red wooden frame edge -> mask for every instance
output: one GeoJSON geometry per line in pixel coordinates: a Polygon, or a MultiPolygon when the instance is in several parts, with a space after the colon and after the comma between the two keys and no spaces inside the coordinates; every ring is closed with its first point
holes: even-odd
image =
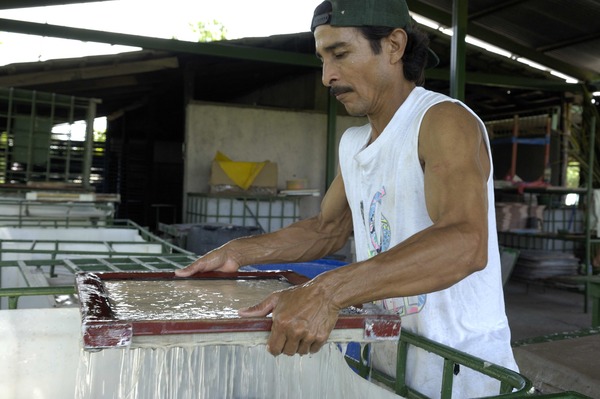
{"type": "MultiPolygon", "coordinates": [[[[80,307],[82,318],[82,329],[84,336],[84,347],[89,348],[99,348],[129,345],[133,336],[208,333],[270,331],[272,324],[271,317],[225,319],[217,320],[146,320],[136,321],[120,320],[115,317],[102,281],[136,279],[141,280],[182,279],[283,279],[294,285],[301,284],[309,280],[307,277],[292,271],[254,271],[231,273],[218,272],[198,273],[186,278],[177,278],[173,272],[145,272],[82,272],[77,274],[76,279],[77,290],[80,295],[80,307]]],[[[334,329],[363,329],[365,338],[398,337],[400,332],[400,319],[398,315],[390,313],[368,314],[358,312],[351,314],[340,314],[334,329]]]]}

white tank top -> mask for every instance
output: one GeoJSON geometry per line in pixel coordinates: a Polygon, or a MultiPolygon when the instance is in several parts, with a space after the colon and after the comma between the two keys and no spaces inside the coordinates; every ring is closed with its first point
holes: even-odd
{"type": "MultiPolygon", "coordinates": [[[[370,125],[348,129],[341,138],[339,159],[347,197],[352,212],[357,261],[364,260],[385,251],[433,224],[426,209],[424,189],[424,175],[418,156],[419,127],[426,112],[433,105],[446,101],[458,103],[471,112],[478,120],[489,150],[489,141],[484,124],[466,105],[447,96],[416,87],[400,107],[386,128],[374,142],[367,146],[371,133],[370,125]]],[[[412,297],[386,299],[382,304],[385,308],[394,310],[402,316],[402,328],[517,371],[510,346],[510,333],[505,313],[494,207],[493,174],[492,170],[487,183],[488,193],[488,264],[484,270],[474,273],[446,290],[412,297]]],[[[410,374],[413,384],[426,385],[433,358],[424,351],[413,351],[411,355],[417,364],[410,374]]],[[[431,378],[441,381],[441,374],[431,378]]],[[[463,396],[472,391],[462,391],[463,396]]],[[[464,386],[472,385],[467,380],[464,386]]]]}

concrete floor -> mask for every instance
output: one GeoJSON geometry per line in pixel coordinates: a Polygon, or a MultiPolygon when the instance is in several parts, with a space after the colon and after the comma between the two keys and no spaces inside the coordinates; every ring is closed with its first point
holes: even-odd
{"type": "Polygon", "coordinates": [[[600,329],[591,329],[591,313],[584,311],[584,297],[581,293],[512,281],[505,284],[505,294],[506,310],[511,328],[515,355],[520,368],[520,372],[531,380],[538,391],[545,394],[569,391],[574,391],[595,398],[600,399],[600,329]],[[541,336],[548,337],[547,342],[532,339],[541,336]]]}

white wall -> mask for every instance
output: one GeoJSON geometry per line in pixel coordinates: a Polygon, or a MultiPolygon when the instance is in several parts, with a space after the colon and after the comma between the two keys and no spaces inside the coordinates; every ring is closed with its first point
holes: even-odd
{"type": "MultiPolygon", "coordinates": [[[[286,180],[296,178],[307,178],[309,188],[319,188],[323,194],[325,187],[327,120],[327,114],[312,112],[297,112],[288,110],[266,109],[227,105],[194,102],[188,105],[186,119],[184,197],[188,193],[207,193],[209,188],[210,165],[217,151],[221,151],[233,160],[256,162],[267,160],[278,163],[278,189],[285,189],[286,180]]],[[[365,118],[337,117],[338,138],[347,127],[367,123],[365,118]]],[[[320,198],[310,198],[303,200],[306,204],[301,207],[301,216],[306,217],[315,213],[318,209],[320,198]]]]}

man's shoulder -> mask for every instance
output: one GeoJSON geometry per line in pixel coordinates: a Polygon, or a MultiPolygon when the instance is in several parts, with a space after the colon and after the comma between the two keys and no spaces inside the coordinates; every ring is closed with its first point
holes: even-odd
{"type": "Polygon", "coordinates": [[[438,119],[459,119],[476,120],[478,119],[472,110],[467,106],[461,102],[448,97],[448,100],[439,102],[432,105],[427,112],[426,117],[430,117],[434,116],[438,119]]]}
{"type": "Polygon", "coordinates": [[[425,113],[438,113],[437,108],[445,109],[448,107],[456,109],[462,105],[459,101],[441,93],[426,89],[422,87],[416,87],[408,98],[405,104],[400,108],[398,112],[409,113],[415,113],[423,115],[425,113]]]}

